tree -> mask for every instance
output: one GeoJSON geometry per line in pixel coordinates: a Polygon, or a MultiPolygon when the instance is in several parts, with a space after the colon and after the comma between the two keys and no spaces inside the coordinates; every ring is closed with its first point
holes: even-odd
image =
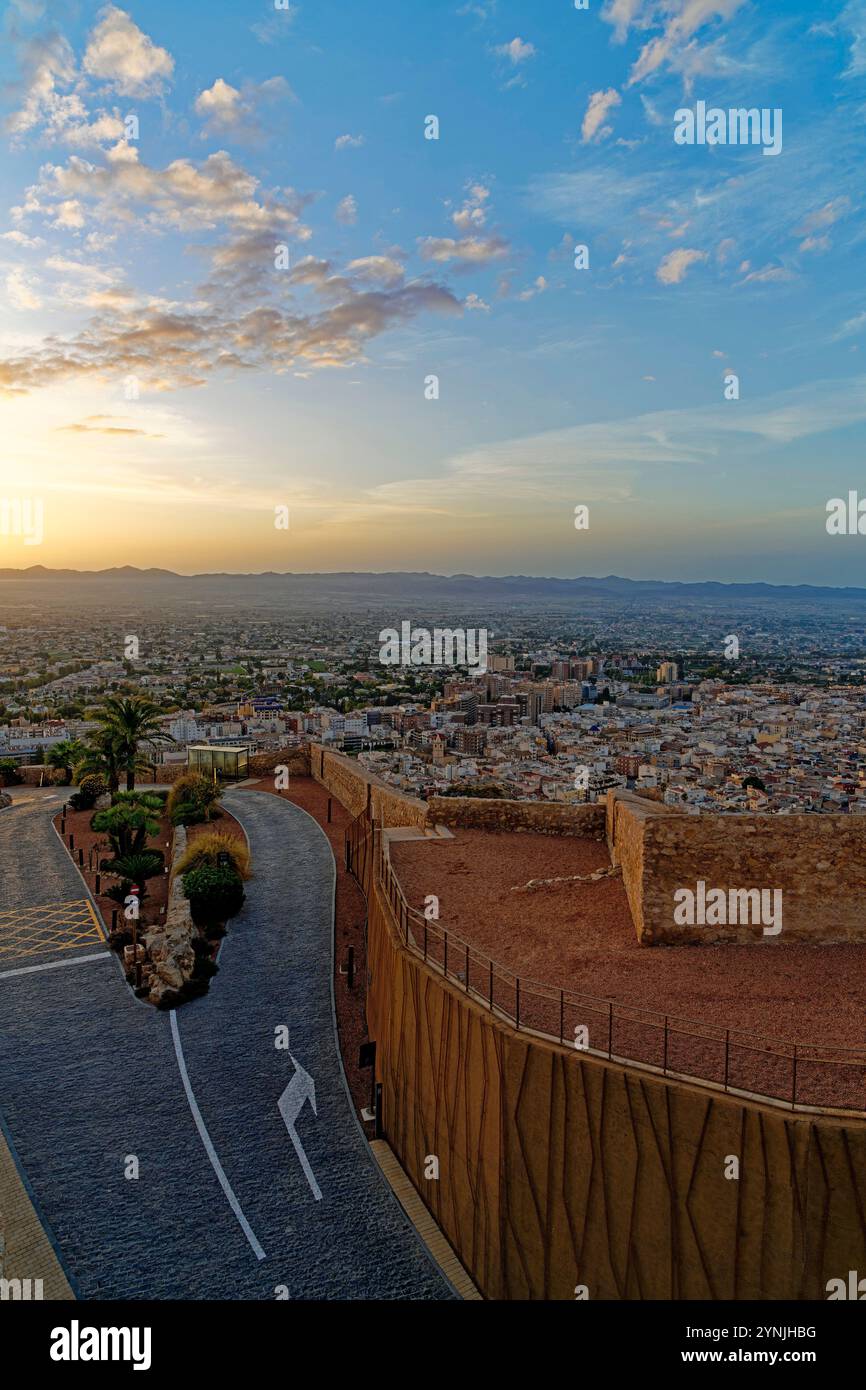
{"type": "Polygon", "coordinates": [[[99,776],[104,777],[113,800],[118,790],[121,759],[115,735],[108,728],[102,728],[90,735],[83,756],[75,768],[75,778],[80,783],[85,776],[99,776]]]}
{"type": "Polygon", "coordinates": [[[128,792],[134,791],[136,771],[142,766],[139,751],[140,744],[146,740],[160,742],[174,742],[173,738],[161,729],[162,710],[146,697],[109,697],[96,717],[102,729],[108,731],[116,744],[120,767],[126,772],[126,787],[128,792]]]}
{"type": "Polygon", "coordinates": [[[750,774],[743,781],[742,785],[743,789],[753,787],[762,792],[766,793],[766,787],[761,778],[754,774],[750,774]]]}
{"type": "Polygon", "coordinates": [[[165,809],[163,799],[151,793],[129,792],[119,793],[112,808],[97,812],[91,820],[91,827],[94,831],[108,835],[116,860],[139,854],[145,849],[147,839],[159,833],[161,812],[165,809]]]}
{"type": "Polygon", "coordinates": [[[72,780],[72,769],[85,753],[85,746],[80,739],[64,739],[55,744],[47,751],[47,766],[63,769],[65,776],[64,780],[69,784],[72,780]]]}

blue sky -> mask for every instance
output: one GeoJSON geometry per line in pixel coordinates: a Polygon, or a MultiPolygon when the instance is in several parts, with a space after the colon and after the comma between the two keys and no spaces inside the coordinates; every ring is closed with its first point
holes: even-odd
{"type": "Polygon", "coordinates": [[[332,0],[278,10],[268,0],[102,5],[16,0],[6,8],[2,68],[6,155],[0,185],[0,404],[4,417],[1,494],[45,497],[47,525],[40,553],[0,538],[0,564],[161,564],[190,569],[391,569],[864,583],[863,538],[826,535],[826,500],[866,486],[862,170],[865,151],[866,1],[592,0],[583,12],[570,0],[360,5],[332,0]],[[776,158],[753,146],[675,145],[674,111],[697,104],[782,110],[783,148],[776,158]],[[290,531],[274,530],[276,505],[291,507],[290,531]],[[590,269],[574,269],[574,244],[589,246],[590,269]],[[575,505],[590,506],[589,530],[573,528],[575,505]],[[726,374],[739,376],[740,400],[724,399],[726,374]],[[289,270],[274,269],[275,245],[289,247],[289,270]],[[439,140],[423,138],[428,115],[439,117],[439,140]],[[424,379],[436,374],[440,398],[425,400],[424,379]]]}

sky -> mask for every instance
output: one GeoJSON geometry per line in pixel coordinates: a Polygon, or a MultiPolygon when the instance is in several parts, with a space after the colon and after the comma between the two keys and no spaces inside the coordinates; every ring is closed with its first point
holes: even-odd
{"type": "Polygon", "coordinates": [[[0,567],[154,565],[183,572],[389,570],[866,585],[866,536],[827,534],[827,501],[866,488],[866,318],[863,175],[866,152],[866,0],[587,0],[440,0],[359,5],[348,0],[146,0],[124,5],[12,0],[3,12],[0,60],[0,567]],[[761,144],[677,143],[677,111],[705,107],[780,112],[781,151],[768,155],[761,144]],[[16,522],[26,501],[42,510],[41,534],[16,522]]]}

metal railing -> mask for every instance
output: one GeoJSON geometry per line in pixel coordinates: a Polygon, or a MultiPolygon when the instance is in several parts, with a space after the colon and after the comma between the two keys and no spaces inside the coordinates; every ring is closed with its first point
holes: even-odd
{"type": "Polygon", "coordinates": [[[718,1026],[547,985],[512,972],[467,941],[411,907],[393,869],[379,828],[362,813],[346,831],[346,863],[368,898],[375,879],[389,905],[394,927],[406,947],[496,1016],[522,1031],[594,1055],[676,1079],[685,1079],[741,1097],[752,1098],[794,1110],[866,1115],[866,1048],[849,1049],[768,1039],[747,1031],[718,1026]]]}

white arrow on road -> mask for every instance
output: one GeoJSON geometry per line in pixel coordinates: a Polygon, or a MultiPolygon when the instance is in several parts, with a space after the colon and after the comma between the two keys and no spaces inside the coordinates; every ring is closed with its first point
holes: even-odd
{"type": "Polygon", "coordinates": [[[317,1114],[315,1087],[312,1077],[302,1068],[294,1057],[289,1054],[295,1070],[290,1081],[279,1099],[278,1107],[314,1197],[318,1201],[322,1199],[322,1194],[315,1179],[308,1159],[295,1128],[296,1123],[303,1109],[305,1103],[309,1100],[313,1113],[317,1114]]]}

